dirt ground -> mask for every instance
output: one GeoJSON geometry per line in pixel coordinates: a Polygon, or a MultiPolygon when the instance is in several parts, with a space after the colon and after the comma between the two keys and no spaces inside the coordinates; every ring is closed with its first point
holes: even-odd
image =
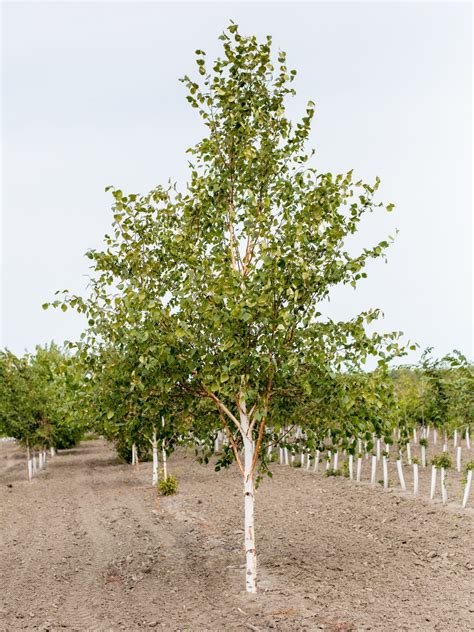
{"type": "Polygon", "coordinates": [[[455,632],[474,630],[473,509],[459,510],[459,502],[447,506],[339,478],[324,478],[322,471],[314,473],[276,465],[273,479],[265,480],[257,493],[256,520],[259,569],[259,594],[250,597],[244,591],[241,481],[236,469],[215,473],[212,466],[200,465],[182,452],[170,458],[170,469],[181,481],[178,495],[159,499],[150,485],[151,464],[141,464],[138,470],[120,463],[104,440],[95,440],[57,455],[31,483],[27,482],[24,453],[13,443],[0,443],[0,627],[1,631],[31,630],[108,631],[149,629],[177,631],[277,630],[288,631],[431,630],[455,632]]]}

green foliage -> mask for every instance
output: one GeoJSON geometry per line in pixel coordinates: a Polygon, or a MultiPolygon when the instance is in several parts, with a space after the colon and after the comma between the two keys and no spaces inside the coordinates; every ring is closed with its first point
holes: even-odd
{"type": "Polygon", "coordinates": [[[341,476],[341,471],[342,470],[338,469],[331,468],[325,471],[325,476],[328,477],[334,477],[341,476]]]}
{"type": "Polygon", "coordinates": [[[450,469],[452,466],[452,460],[447,452],[443,452],[442,454],[435,455],[432,459],[431,463],[438,469],[444,468],[445,469],[450,469]]]}
{"type": "MultiPolygon", "coordinates": [[[[321,306],[336,285],[355,286],[366,277],[365,266],[370,260],[385,257],[388,239],[351,254],[348,244],[363,218],[384,205],[376,199],[379,179],[370,184],[355,180],[352,171],[337,175],[318,171],[310,164],[313,152],[306,149],[315,107],[310,100],[300,121],[293,124],[287,116],[287,102],[294,94],[293,82],[296,72],[287,68],[285,52],[273,53],[271,36],[260,42],[253,36],[242,36],[234,23],[221,35],[223,55],[210,64],[201,50],[196,51],[198,78],[183,77],[190,105],[197,109],[208,134],[189,151],[191,158],[189,184],[182,192],[173,187],[158,187],[146,195],[128,194],[112,187],[114,224],[102,251],[89,251],[93,277],[88,298],[67,294],[54,305],[75,308],[86,316],[89,326],[78,348],[90,371],[92,388],[88,396],[106,435],[149,436],[154,417],[164,413],[172,436],[209,435],[226,420],[237,442],[244,408],[248,411],[253,441],[266,424],[280,425],[280,412],[290,397],[293,409],[326,399],[321,409],[328,412],[330,401],[338,400],[345,411],[344,435],[350,432],[352,402],[343,396],[339,371],[358,370],[369,356],[379,356],[381,371],[387,360],[403,353],[398,334],[369,333],[368,326],[379,317],[379,310],[368,310],[345,322],[335,322],[321,313],[321,306]],[[207,411],[202,422],[203,399],[219,414],[207,411]]],[[[376,389],[364,400],[375,426],[382,424],[384,403],[376,410],[380,392],[376,389]]],[[[264,450],[268,435],[262,431],[261,466],[267,468],[264,450]]],[[[319,441],[319,435],[312,430],[297,442],[319,441]]]]}
{"type": "Polygon", "coordinates": [[[158,489],[160,494],[165,496],[172,495],[176,494],[178,490],[178,480],[172,475],[168,475],[167,479],[161,479],[158,483],[158,489]]]}
{"type": "Polygon", "coordinates": [[[18,358],[8,351],[0,352],[0,427],[2,432],[17,439],[21,443],[30,447],[51,446],[58,448],[71,447],[79,442],[85,429],[85,425],[76,407],[77,395],[83,376],[77,358],[69,355],[53,344],[48,347],[37,347],[35,353],[18,358]]]}

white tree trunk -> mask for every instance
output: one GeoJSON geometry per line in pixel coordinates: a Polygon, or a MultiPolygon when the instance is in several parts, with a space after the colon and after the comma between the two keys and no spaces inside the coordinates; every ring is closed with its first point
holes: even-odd
{"type": "Polygon", "coordinates": [[[441,488],[442,500],[443,504],[446,504],[448,499],[447,498],[446,477],[446,472],[445,468],[441,468],[441,488]]]}
{"type": "Polygon", "coordinates": [[[456,428],[454,431],[453,440],[453,444],[455,448],[458,446],[458,431],[456,428]]]}
{"type": "Polygon", "coordinates": [[[385,455],[382,457],[383,471],[383,485],[384,489],[388,489],[389,484],[388,483],[388,459],[385,455]]]}
{"type": "Polygon", "coordinates": [[[371,485],[375,485],[376,481],[376,473],[377,463],[377,459],[376,455],[373,455],[372,457],[371,474],[371,485]]]}
{"type": "Polygon", "coordinates": [[[54,457],[56,453],[55,450],[54,446],[51,446],[50,449],[50,456],[53,457],[54,457]]]}
{"type": "Polygon", "coordinates": [[[37,470],[37,462],[35,452],[33,449],[32,454],[32,459],[33,473],[35,474],[37,470]]]}
{"type": "Polygon", "coordinates": [[[412,463],[411,446],[409,441],[406,445],[407,459],[408,465],[411,465],[412,463]]]}
{"type": "Polygon", "coordinates": [[[469,470],[467,473],[467,478],[463,497],[462,508],[466,507],[470,492],[472,482],[473,470],[469,470]]]}
{"type": "Polygon", "coordinates": [[[348,459],[348,465],[349,479],[352,480],[353,480],[353,455],[351,454],[349,454],[348,459]]]}
{"type": "Polygon", "coordinates": [[[31,456],[30,453],[30,449],[28,445],[27,446],[27,462],[28,480],[31,481],[32,479],[33,473],[31,456]]]}
{"type": "Polygon", "coordinates": [[[436,467],[432,465],[431,484],[430,495],[430,499],[433,500],[435,494],[436,478],[436,467]]]}
{"type": "Polygon", "coordinates": [[[414,444],[417,444],[417,433],[416,428],[413,428],[413,440],[414,444]]]}
{"type": "Polygon", "coordinates": [[[361,478],[362,458],[361,457],[358,457],[357,461],[356,470],[356,481],[359,482],[360,482],[361,478]]]}
{"type": "MultiPolygon", "coordinates": [[[[163,468],[163,472],[164,480],[168,479],[167,478],[167,459],[166,450],[165,439],[163,439],[162,444],[162,454],[163,468]]],[[[162,415],[162,426],[164,429],[165,423],[164,418],[162,415]]]]}
{"type": "Polygon", "coordinates": [[[253,462],[255,451],[255,442],[252,435],[246,410],[245,402],[240,400],[240,419],[244,449],[244,542],[246,557],[246,588],[248,593],[256,593],[257,560],[255,544],[254,513],[255,488],[254,481],[253,462]]]}
{"type": "Polygon", "coordinates": [[[460,472],[461,472],[461,463],[462,453],[461,455],[462,449],[460,445],[458,445],[456,449],[456,463],[457,471],[460,472]]]}
{"type": "Polygon", "coordinates": [[[152,437],[152,485],[155,486],[158,484],[159,476],[158,447],[156,435],[156,430],[154,429],[152,437]]]}
{"type": "Polygon", "coordinates": [[[426,448],[423,444],[421,447],[421,461],[422,467],[426,467],[426,448]]]}
{"type": "Polygon", "coordinates": [[[413,494],[416,496],[418,493],[419,484],[418,469],[418,465],[417,463],[413,463],[413,494]]]}
{"type": "Polygon", "coordinates": [[[466,428],[465,436],[466,444],[467,449],[469,450],[471,449],[470,440],[469,432],[469,428],[466,428]]]}
{"type": "Polygon", "coordinates": [[[397,470],[399,478],[401,489],[406,492],[406,487],[402,466],[402,462],[400,458],[396,461],[397,470]]]}
{"type": "Polygon", "coordinates": [[[163,472],[163,476],[164,480],[166,480],[168,476],[167,475],[167,457],[166,452],[165,443],[163,440],[162,447],[162,452],[163,472]]]}
{"type": "Polygon", "coordinates": [[[337,470],[338,468],[338,452],[337,450],[334,454],[334,470],[337,470]]]}
{"type": "Polygon", "coordinates": [[[381,442],[379,438],[377,438],[376,443],[376,456],[377,460],[380,460],[381,450],[381,442]]]}
{"type": "Polygon", "coordinates": [[[437,430],[435,427],[433,430],[433,443],[435,447],[437,444],[437,430]]]}
{"type": "Polygon", "coordinates": [[[320,456],[320,451],[318,450],[317,449],[315,453],[314,466],[314,472],[316,472],[318,468],[320,456]]]}
{"type": "Polygon", "coordinates": [[[137,459],[136,458],[136,446],[134,442],[132,445],[132,460],[131,462],[132,466],[137,464],[136,463],[137,459]]]}

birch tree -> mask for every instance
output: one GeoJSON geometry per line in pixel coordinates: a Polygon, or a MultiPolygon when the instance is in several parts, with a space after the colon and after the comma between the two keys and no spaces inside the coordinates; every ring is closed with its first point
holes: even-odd
{"type": "Polygon", "coordinates": [[[197,78],[183,77],[188,102],[199,114],[207,135],[190,151],[190,173],[187,187],[158,187],[143,197],[112,188],[114,224],[103,251],[89,251],[93,270],[90,293],[86,298],[67,295],[55,302],[66,309],[69,304],[87,315],[89,327],[81,343],[82,348],[112,346],[132,337],[146,341],[145,359],[156,364],[158,376],[177,386],[190,401],[208,400],[216,411],[211,424],[214,433],[216,416],[222,426],[243,481],[246,570],[246,589],[256,592],[257,566],[254,517],[255,483],[268,441],[274,442],[274,433],[266,431],[280,396],[291,388],[307,397],[311,389],[308,377],[312,370],[337,371],[349,365],[360,367],[368,355],[379,356],[381,363],[400,352],[398,332],[386,335],[369,332],[368,326],[381,315],[377,309],[368,309],[348,321],[336,322],[322,313],[332,287],[345,283],[355,288],[366,275],[364,268],[369,260],[383,257],[389,242],[385,240],[352,254],[347,243],[365,216],[376,210],[393,209],[376,200],[379,178],[370,184],[354,180],[352,172],[336,175],[318,171],[311,163],[312,153],[306,147],[316,105],[310,100],[300,121],[292,123],[286,113],[287,102],[294,94],[295,71],[288,68],[284,51],[272,55],[271,36],[260,43],[255,36],[243,37],[233,22],[221,36],[223,56],[208,64],[203,50],[196,50],[197,78]]]}

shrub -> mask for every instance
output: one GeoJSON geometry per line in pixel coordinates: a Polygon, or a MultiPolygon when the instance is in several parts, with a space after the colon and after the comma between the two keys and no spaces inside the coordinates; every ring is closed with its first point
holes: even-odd
{"type": "Polygon", "coordinates": [[[443,452],[442,454],[437,455],[433,457],[432,461],[432,465],[433,465],[438,469],[445,468],[443,469],[448,469],[452,467],[452,462],[450,457],[447,452],[443,452]]]}
{"type": "Polygon", "coordinates": [[[325,476],[328,477],[335,476],[333,477],[339,476],[341,475],[341,471],[340,469],[336,469],[332,468],[325,471],[325,476]]]}
{"type": "Polygon", "coordinates": [[[158,490],[160,494],[165,496],[177,494],[178,486],[178,480],[172,475],[168,475],[167,479],[163,479],[158,482],[158,490]]]}

